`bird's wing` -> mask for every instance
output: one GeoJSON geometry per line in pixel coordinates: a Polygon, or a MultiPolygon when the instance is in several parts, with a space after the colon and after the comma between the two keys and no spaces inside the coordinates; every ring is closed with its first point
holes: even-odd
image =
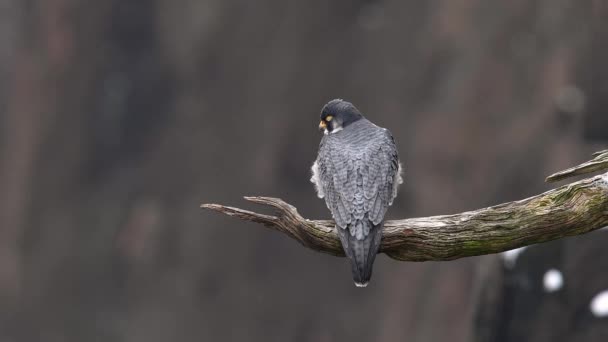
{"type": "Polygon", "coordinates": [[[354,139],[362,139],[360,145],[357,141],[349,147],[344,147],[338,140],[326,135],[321,142],[318,159],[319,177],[322,184],[326,202],[337,225],[343,229],[350,228],[352,234],[362,239],[369,234],[369,225],[362,225],[364,231],[358,232],[356,223],[366,218],[376,226],[381,223],[388,208],[392,203],[396,194],[399,176],[399,164],[397,151],[394,140],[389,131],[379,128],[354,139]],[[351,146],[362,146],[359,150],[351,146]]]}

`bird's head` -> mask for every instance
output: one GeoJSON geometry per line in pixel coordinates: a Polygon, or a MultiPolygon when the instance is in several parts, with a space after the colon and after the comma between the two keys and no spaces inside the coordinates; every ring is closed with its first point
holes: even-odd
{"type": "Polygon", "coordinates": [[[322,108],[321,115],[321,120],[318,128],[326,134],[336,133],[345,128],[349,125],[363,118],[362,114],[359,111],[352,103],[339,99],[334,99],[329,102],[322,108]]]}

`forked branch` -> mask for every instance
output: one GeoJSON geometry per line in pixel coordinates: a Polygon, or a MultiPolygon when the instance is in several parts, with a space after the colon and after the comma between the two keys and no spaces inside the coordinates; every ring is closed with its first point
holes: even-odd
{"type": "MultiPolygon", "coordinates": [[[[458,214],[386,221],[380,251],[395,259],[405,261],[428,261],[451,260],[464,257],[495,253],[515,248],[586,233],[608,225],[608,173],[602,175],[578,181],[527,199],[458,214]]],[[[249,201],[274,208],[275,215],[267,215],[216,204],[202,204],[202,208],[212,210],[247,221],[257,222],[286,234],[308,248],[338,256],[344,255],[332,220],[309,220],[302,217],[293,206],[277,198],[259,197],[245,197],[249,201]]],[[[554,181],[592,172],[608,170],[608,150],[596,153],[593,160],[548,177],[546,181],[554,181]]]]}

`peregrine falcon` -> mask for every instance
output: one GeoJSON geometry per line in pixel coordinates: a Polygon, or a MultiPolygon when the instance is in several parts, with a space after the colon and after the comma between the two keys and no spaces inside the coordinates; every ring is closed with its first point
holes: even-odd
{"type": "Polygon", "coordinates": [[[402,183],[401,168],[394,139],[388,130],[377,126],[365,118],[353,104],[339,99],[335,99],[326,104],[321,111],[321,121],[318,128],[325,133],[321,141],[317,158],[312,167],[312,176],[311,181],[315,186],[319,198],[324,198],[334,220],[344,251],[350,262],[353,278],[356,286],[365,288],[371,277],[373,263],[381,242],[383,224],[386,211],[396,197],[398,185],[402,183]]]}

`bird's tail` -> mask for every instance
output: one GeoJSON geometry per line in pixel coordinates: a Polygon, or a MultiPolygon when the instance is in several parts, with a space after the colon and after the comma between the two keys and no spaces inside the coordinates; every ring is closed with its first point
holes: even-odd
{"type": "Polygon", "coordinates": [[[341,241],[346,255],[350,261],[353,279],[357,287],[363,287],[367,286],[371,278],[374,260],[379,249],[381,239],[383,223],[375,225],[367,219],[360,221],[363,226],[363,231],[369,231],[368,235],[356,237],[358,234],[350,234],[355,228],[350,226],[346,229],[338,228],[341,241]]]}

